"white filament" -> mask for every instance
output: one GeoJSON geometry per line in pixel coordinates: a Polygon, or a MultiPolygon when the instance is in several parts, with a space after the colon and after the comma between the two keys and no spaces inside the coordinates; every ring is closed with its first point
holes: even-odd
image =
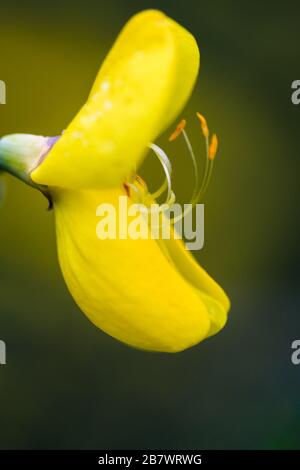
{"type": "Polygon", "coordinates": [[[157,145],[153,143],[150,143],[149,146],[154,152],[158,158],[163,167],[165,173],[166,179],[165,183],[159,189],[154,195],[156,197],[161,194],[166,188],[167,190],[167,197],[166,204],[169,204],[169,202],[173,196],[172,195],[172,182],[171,178],[172,174],[172,166],[170,161],[168,157],[164,151],[157,145]]]}

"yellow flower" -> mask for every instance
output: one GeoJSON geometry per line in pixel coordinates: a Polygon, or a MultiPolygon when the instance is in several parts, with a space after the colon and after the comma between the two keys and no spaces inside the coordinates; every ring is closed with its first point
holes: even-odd
{"type": "MultiPolygon", "coordinates": [[[[199,69],[199,51],[193,36],[179,25],[159,11],[150,10],[135,15],[123,29],[101,68],[87,101],[63,134],[54,144],[45,138],[40,147],[30,158],[26,155],[26,175],[30,174],[30,182],[41,189],[52,200],[55,215],[59,261],[70,292],[78,305],[93,323],[110,335],[134,347],[146,350],[172,352],[184,350],[220,330],[225,324],[230,302],[221,287],[198,265],[181,240],[176,239],[173,232],[170,240],[140,239],[97,239],[95,228],[97,221],[95,209],[100,203],[110,203],[119,211],[119,196],[126,197],[130,206],[134,198],[125,183],[130,180],[147,152],[148,144],[154,141],[174,120],[185,104],[193,88],[199,69]]],[[[8,136],[0,141],[0,167],[4,168],[28,182],[18,171],[12,171],[11,159],[5,159],[5,153],[12,140],[18,136],[8,136]]],[[[24,161],[23,151],[14,149],[14,162],[24,161]]],[[[215,152],[216,140],[212,144],[215,152]]]]}

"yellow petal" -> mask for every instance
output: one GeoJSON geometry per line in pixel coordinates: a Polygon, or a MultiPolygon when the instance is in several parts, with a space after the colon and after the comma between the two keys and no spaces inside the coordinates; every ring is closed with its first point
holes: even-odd
{"type": "Polygon", "coordinates": [[[110,335],[136,348],[155,351],[173,352],[180,351],[194,345],[219,329],[224,325],[229,304],[226,296],[218,285],[186,254],[181,242],[169,241],[162,250],[160,244],[154,240],[115,239],[99,240],[96,235],[96,207],[105,201],[113,204],[118,215],[119,195],[126,195],[121,190],[111,189],[110,190],[86,191],[60,190],[53,192],[53,197],[56,221],[59,259],[63,274],[71,294],[79,306],[93,323],[110,335]]]}
{"type": "Polygon", "coordinates": [[[174,120],[185,104],[192,90],[199,69],[199,52],[194,37],[182,27],[159,11],[150,10],[138,14],[131,19],[122,31],[100,70],[88,100],[45,159],[30,176],[36,183],[73,189],[78,188],[92,189],[119,186],[141,161],[145,154],[148,143],[155,140],[160,133],[174,120]]]}
{"type": "Polygon", "coordinates": [[[211,322],[210,329],[208,336],[215,334],[223,328],[227,320],[227,314],[230,308],[230,302],[224,291],[208,274],[196,261],[190,252],[185,247],[181,240],[173,238],[166,240],[163,241],[165,248],[175,264],[177,268],[184,278],[195,288],[197,293],[201,298],[205,305],[211,322]]]}

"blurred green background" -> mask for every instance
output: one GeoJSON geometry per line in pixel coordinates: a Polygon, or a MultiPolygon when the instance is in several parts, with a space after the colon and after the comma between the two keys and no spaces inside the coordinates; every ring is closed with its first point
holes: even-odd
{"type": "MultiPolygon", "coordinates": [[[[100,64],[122,26],[132,14],[146,8],[159,8],[189,29],[196,36],[201,52],[201,71],[195,91],[183,115],[189,120],[193,143],[203,152],[195,111],[201,111],[219,136],[220,148],[212,181],[205,200],[205,248],[197,254],[198,260],[227,291],[233,303],[228,325],[220,334],[183,353],[175,355],[151,354],[133,350],[107,336],[93,326],[78,309],[66,289],[57,262],[54,233],[53,214],[46,211],[47,204],[41,195],[10,177],[6,177],[7,187],[5,200],[0,212],[0,338],[7,343],[7,365],[0,368],[0,448],[5,449],[71,449],[110,448],[159,449],[166,448],[233,449],[277,449],[300,448],[300,367],[290,364],[291,342],[300,337],[299,302],[299,134],[300,108],[291,104],[291,81],[300,78],[299,43],[299,2],[289,2],[175,1],[60,0],[12,2],[1,4],[0,52],[0,78],[7,83],[7,104],[0,107],[0,134],[23,132],[55,136],[66,126],[85,100],[100,64]]],[[[169,145],[165,134],[159,141],[174,160],[175,187],[182,202],[189,196],[192,174],[181,143],[169,145]]],[[[157,168],[147,162],[143,170],[150,180],[157,168]]]]}

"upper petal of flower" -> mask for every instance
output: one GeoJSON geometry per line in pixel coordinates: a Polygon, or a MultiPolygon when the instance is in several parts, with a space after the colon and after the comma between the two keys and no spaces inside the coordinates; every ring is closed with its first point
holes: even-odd
{"type": "Polygon", "coordinates": [[[159,11],[148,10],[133,17],[124,27],[103,64],[87,101],[61,137],[44,160],[30,175],[36,183],[73,189],[80,188],[91,189],[118,186],[133,172],[145,154],[149,143],[155,140],[158,136],[175,118],[185,104],[192,90],[199,68],[199,51],[195,40],[189,32],[159,11]]]}

